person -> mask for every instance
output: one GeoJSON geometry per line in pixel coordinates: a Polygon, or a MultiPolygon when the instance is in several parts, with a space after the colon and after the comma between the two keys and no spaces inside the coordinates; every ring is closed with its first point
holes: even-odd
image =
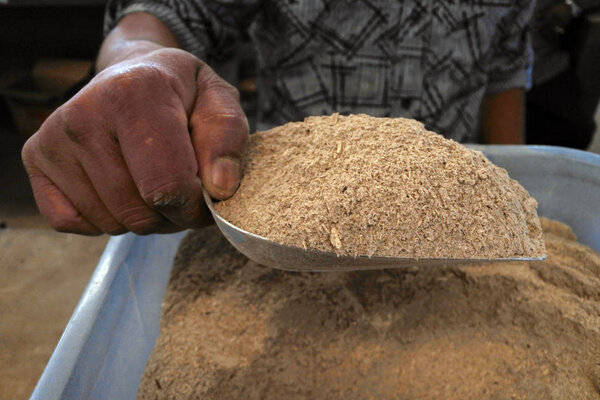
{"type": "Polygon", "coordinates": [[[239,104],[237,92],[209,67],[212,62],[229,57],[240,37],[247,35],[255,45],[259,70],[258,81],[259,101],[258,130],[313,115],[333,113],[366,113],[376,116],[410,116],[424,122],[428,128],[460,142],[523,143],[523,101],[527,67],[531,57],[527,31],[534,2],[522,0],[507,2],[460,2],[365,0],[296,0],[271,2],[255,0],[115,0],[107,4],[105,38],[96,61],[97,75],[76,95],[55,111],[25,144],[22,155],[39,208],[56,230],[90,235],[101,234],[168,232],[205,225],[209,219],[202,198],[203,186],[216,200],[231,197],[240,182],[243,148],[249,136],[247,120],[239,104]]]}
{"type": "Polygon", "coordinates": [[[535,7],[531,33],[534,58],[532,77],[533,86],[526,96],[526,140],[528,144],[544,144],[586,149],[591,142],[596,126],[594,117],[600,95],[600,77],[597,67],[600,63],[600,21],[599,16],[600,0],[538,0],[535,7]]]}

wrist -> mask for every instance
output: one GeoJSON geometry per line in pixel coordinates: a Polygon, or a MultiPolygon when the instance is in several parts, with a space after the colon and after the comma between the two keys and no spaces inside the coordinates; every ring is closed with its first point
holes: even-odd
{"type": "Polygon", "coordinates": [[[157,43],[147,40],[139,39],[141,40],[134,40],[120,41],[117,43],[107,43],[103,44],[96,62],[96,74],[106,68],[118,63],[144,55],[157,50],[165,48],[165,47],[157,43]]]}

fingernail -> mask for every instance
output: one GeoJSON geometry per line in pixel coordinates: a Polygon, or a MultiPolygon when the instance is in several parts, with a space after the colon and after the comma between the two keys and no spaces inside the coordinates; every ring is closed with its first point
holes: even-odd
{"type": "Polygon", "coordinates": [[[228,194],[233,192],[237,187],[239,183],[241,172],[241,164],[239,160],[229,157],[223,157],[215,160],[212,169],[212,183],[219,189],[228,194]]]}

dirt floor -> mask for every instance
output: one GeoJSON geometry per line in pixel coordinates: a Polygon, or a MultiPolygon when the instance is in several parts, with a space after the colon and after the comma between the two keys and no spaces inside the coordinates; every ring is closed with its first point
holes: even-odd
{"type": "Polygon", "coordinates": [[[57,233],[49,230],[9,228],[0,231],[0,318],[0,400],[25,399],[30,395],[76,305],[103,250],[107,237],[91,238],[57,233]]]}

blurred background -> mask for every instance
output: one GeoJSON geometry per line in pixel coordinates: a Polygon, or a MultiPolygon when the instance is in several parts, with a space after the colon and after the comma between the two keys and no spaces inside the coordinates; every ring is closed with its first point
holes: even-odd
{"type": "Polygon", "coordinates": [[[33,133],[48,114],[68,95],[69,91],[87,76],[102,38],[102,21],[104,1],[93,0],[69,1],[20,0],[15,2],[0,1],[0,271],[0,400],[15,400],[28,398],[57,342],[106,244],[107,237],[78,237],[74,235],[61,235],[50,230],[37,210],[20,157],[20,150],[27,137],[33,133]]]}
{"type": "MultiPolygon", "coordinates": [[[[50,230],[38,212],[20,158],[20,150],[26,139],[35,132],[46,117],[91,78],[93,61],[102,39],[102,21],[106,0],[0,0],[0,400],[24,399],[28,397],[54,348],[107,242],[107,237],[84,237],[57,233],[50,230]]],[[[600,119],[598,104],[600,69],[600,14],[589,13],[575,18],[559,19],[564,2],[541,1],[536,12],[538,32],[534,32],[534,47],[539,54],[531,73],[532,88],[527,97],[527,129],[528,143],[544,143],[574,147],[600,153],[600,136],[597,129],[600,119]],[[543,66],[554,63],[562,66],[551,71],[543,71],[543,66]]],[[[249,116],[255,115],[256,87],[253,77],[255,69],[250,46],[241,46],[237,58],[217,68],[241,90],[243,105],[249,116]]]]}

